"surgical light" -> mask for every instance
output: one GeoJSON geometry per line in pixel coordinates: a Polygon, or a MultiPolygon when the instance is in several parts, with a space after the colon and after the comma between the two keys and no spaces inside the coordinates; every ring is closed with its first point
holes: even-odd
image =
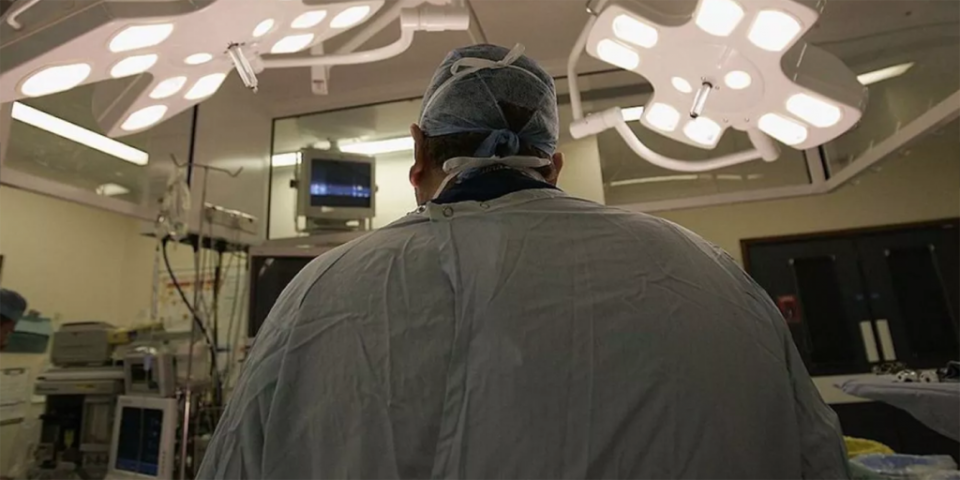
{"type": "Polygon", "coordinates": [[[191,100],[196,100],[208,97],[216,92],[226,78],[226,74],[220,73],[216,74],[213,74],[200,78],[190,89],[185,96],[186,99],[191,100]]]}
{"type": "Polygon", "coordinates": [[[163,99],[174,95],[180,91],[185,85],[187,81],[187,77],[183,76],[178,76],[161,81],[150,93],[150,98],[155,99],[163,99]]]}
{"type": "Polygon", "coordinates": [[[133,112],[121,126],[122,129],[128,131],[135,131],[147,128],[159,122],[164,116],[168,109],[167,105],[153,105],[134,112],[133,112]]]}
{"type": "Polygon", "coordinates": [[[750,86],[752,82],[752,78],[748,73],[741,70],[735,70],[727,73],[724,77],[724,83],[730,88],[736,90],[741,90],[750,86]]]}
{"type": "Polygon", "coordinates": [[[327,10],[314,10],[316,11],[305,12],[292,21],[291,27],[295,29],[306,29],[311,28],[317,25],[325,19],[327,15],[327,10]]]}
{"type": "Polygon", "coordinates": [[[625,46],[613,40],[605,39],[600,42],[597,46],[597,52],[601,59],[626,70],[632,70],[638,67],[640,62],[640,57],[636,52],[625,46]]]}
{"type": "Polygon", "coordinates": [[[729,36],[736,28],[744,16],[744,11],[740,4],[732,0],[702,0],[699,8],[696,14],[695,21],[696,25],[706,32],[712,35],[724,37],[729,36]]]}
{"type": "Polygon", "coordinates": [[[297,53],[328,40],[365,21],[384,8],[386,0],[326,0],[319,2],[267,0],[259,1],[207,0],[203,2],[186,2],[182,9],[170,10],[170,2],[138,2],[136,12],[122,6],[123,2],[97,0],[97,8],[82,9],[80,16],[75,9],[38,9],[28,28],[13,32],[0,47],[0,56],[18,60],[0,65],[0,103],[12,102],[28,96],[43,96],[93,82],[92,115],[107,136],[124,136],[130,132],[122,128],[132,114],[162,103],[168,108],[161,120],[171,118],[213,94],[235,66],[246,73],[245,85],[256,88],[255,74],[262,68],[292,68],[372,63],[399,55],[412,45],[415,32],[462,31],[469,29],[470,11],[458,0],[405,0],[387,12],[361,36],[373,34],[399,19],[401,38],[387,46],[356,51],[362,42],[343,44],[338,52],[271,58],[270,53],[297,53]],[[131,75],[138,72],[142,74],[123,84],[103,81],[118,75],[131,75]],[[148,55],[157,55],[157,60],[144,71],[148,55]],[[45,38],[44,43],[31,40],[35,35],[45,38]],[[127,61],[131,57],[145,57],[127,61]]]}
{"type": "Polygon", "coordinates": [[[292,35],[283,38],[276,43],[271,49],[271,53],[276,54],[294,53],[304,49],[305,48],[310,45],[314,38],[314,34],[309,33],[307,34],[292,35]]]}
{"type": "Polygon", "coordinates": [[[644,110],[644,106],[636,106],[638,107],[633,107],[622,109],[622,114],[624,121],[630,122],[640,120],[642,117],[644,110]]]}
{"type": "Polygon", "coordinates": [[[784,12],[776,10],[764,10],[759,12],[748,34],[748,39],[755,45],[764,50],[772,52],[781,52],[798,36],[802,29],[801,23],[794,17],[784,12]]]}
{"type": "Polygon", "coordinates": [[[693,91],[692,87],[688,81],[683,78],[679,77],[672,77],[671,82],[674,88],[680,92],[687,94],[693,91]]]}
{"type": "Polygon", "coordinates": [[[758,123],[758,127],[761,131],[782,142],[787,145],[797,145],[802,143],[807,139],[808,131],[806,127],[794,121],[775,113],[767,113],[761,117],[758,123]]]}
{"type": "Polygon", "coordinates": [[[361,5],[348,8],[334,17],[330,24],[331,28],[338,29],[347,28],[357,24],[364,20],[371,10],[368,5],[361,5]]]}
{"type": "Polygon", "coordinates": [[[687,123],[684,127],[683,131],[686,136],[701,145],[713,147],[718,141],[722,132],[722,128],[714,121],[704,116],[700,116],[687,123]]]}
{"type": "Polygon", "coordinates": [[[646,119],[649,124],[658,129],[669,132],[675,130],[680,120],[680,114],[678,110],[671,106],[663,103],[654,103],[649,109],[646,115],[646,119]]]}
{"type": "Polygon", "coordinates": [[[213,56],[208,53],[197,53],[189,56],[184,59],[184,62],[189,65],[200,65],[208,62],[212,60],[213,56]]]}
{"type": "Polygon", "coordinates": [[[109,50],[115,53],[145,48],[158,45],[168,38],[173,31],[174,27],[172,23],[163,23],[161,24],[130,26],[120,32],[109,42],[109,50]]]}
{"type": "Polygon", "coordinates": [[[35,127],[126,161],[138,165],[147,165],[149,157],[147,153],[64,120],[19,102],[14,102],[12,108],[12,118],[35,127]]]}
{"type": "Polygon", "coordinates": [[[266,19],[259,23],[254,29],[252,34],[254,38],[259,38],[269,33],[273,29],[275,22],[273,19],[266,19]]]}
{"type": "Polygon", "coordinates": [[[38,97],[68,90],[84,82],[91,73],[91,65],[84,63],[79,63],[45,68],[29,77],[20,87],[21,92],[27,97],[38,97]]]}
{"type": "Polygon", "coordinates": [[[620,15],[614,20],[613,29],[616,36],[622,40],[646,48],[653,48],[657,43],[659,34],[656,29],[628,15],[620,15]]]}
{"type": "Polygon", "coordinates": [[[857,76],[858,81],[862,84],[866,86],[903,75],[914,66],[914,62],[908,62],[865,73],[857,76]]]}
{"type": "Polygon", "coordinates": [[[148,54],[129,57],[122,60],[115,65],[111,70],[111,76],[115,78],[120,78],[141,73],[152,67],[158,61],[158,55],[154,54],[148,54]]]}
{"type": "Polygon", "coordinates": [[[841,111],[837,106],[804,93],[799,93],[791,96],[786,103],[786,107],[789,112],[810,124],[816,127],[825,128],[835,125],[840,121],[842,115],[841,111]]]}

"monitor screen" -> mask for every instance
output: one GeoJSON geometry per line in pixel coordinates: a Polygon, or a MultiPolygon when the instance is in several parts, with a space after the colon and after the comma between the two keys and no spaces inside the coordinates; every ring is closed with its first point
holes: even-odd
{"type": "Polygon", "coordinates": [[[117,443],[117,451],[115,469],[138,474],[152,476],[157,476],[159,471],[160,453],[163,429],[163,411],[158,409],[134,407],[122,407],[121,421],[117,443]]]}
{"type": "Polygon", "coordinates": [[[310,197],[310,207],[371,208],[373,199],[372,194],[371,163],[318,159],[311,159],[310,197]]]}
{"type": "Polygon", "coordinates": [[[312,261],[314,257],[269,257],[253,256],[251,264],[250,305],[249,311],[248,336],[255,337],[280,295],[286,287],[303,268],[312,261]]]}

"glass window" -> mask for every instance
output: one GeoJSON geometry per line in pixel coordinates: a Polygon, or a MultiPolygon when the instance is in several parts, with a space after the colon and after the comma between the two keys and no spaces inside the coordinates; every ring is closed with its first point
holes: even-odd
{"type": "MultiPolygon", "coordinates": [[[[956,38],[956,21],[916,27],[907,26],[864,37],[821,43],[821,47],[841,57],[858,74],[873,72],[875,83],[869,84],[869,98],[866,110],[859,124],[835,141],[824,146],[829,172],[836,174],[873,146],[881,142],[960,89],[960,45],[956,38]],[[886,45],[881,52],[876,49],[877,44],[886,45]],[[875,76],[885,71],[887,75],[875,76]]],[[[958,5],[954,2],[921,2],[930,4],[916,7],[953,9],[953,13],[943,16],[956,20],[958,5]]]]}
{"type": "MultiPolygon", "coordinates": [[[[94,115],[92,104],[98,84],[90,84],[57,94],[24,100],[14,104],[14,121],[11,125],[10,140],[4,167],[37,177],[149,208],[154,206],[165,190],[167,179],[173,168],[172,155],[181,163],[186,163],[189,157],[193,117],[193,110],[188,110],[143,132],[108,140],[103,134],[94,115]],[[85,130],[82,143],[51,132],[51,122],[58,124],[65,122],[85,130]],[[107,142],[123,151],[112,154],[89,145],[94,144],[102,145],[107,142]]],[[[106,150],[117,151],[108,146],[106,150]]],[[[129,80],[111,80],[120,82],[129,80]]]]}

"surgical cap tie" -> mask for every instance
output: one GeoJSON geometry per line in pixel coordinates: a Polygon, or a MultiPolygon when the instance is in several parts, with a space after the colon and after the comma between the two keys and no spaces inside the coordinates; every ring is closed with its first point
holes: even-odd
{"type": "Polygon", "coordinates": [[[510,156],[518,154],[520,150],[520,140],[518,135],[514,132],[508,129],[500,129],[492,131],[488,136],[475,151],[474,156],[483,158],[490,157],[495,157],[500,146],[505,146],[507,154],[503,156],[510,156]]]}
{"type": "Polygon", "coordinates": [[[548,166],[553,163],[550,159],[528,156],[510,156],[501,158],[454,157],[444,162],[443,169],[447,174],[431,198],[436,199],[446,188],[450,181],[470,171],[496,165],[500,165],[517,170],[537,180],[546,181],[543,177],[533,169],[548,166]]]}

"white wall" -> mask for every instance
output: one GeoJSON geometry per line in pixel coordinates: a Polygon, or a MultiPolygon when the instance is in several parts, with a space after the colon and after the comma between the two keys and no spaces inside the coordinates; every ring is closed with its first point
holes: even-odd
{"type": "Polygon", "coordinates": [[[955,132],[948,129],[945,134],[927,138],[911,148],[909,156],[892,158],[882,165],[882,171],[867,174],[831,194],[761,202],[657,213],[657,215],[679,223],[724,248],[736,259],[741,260],[740,240],[747,239],[906,223],[960,216],[960,149],[955,132]]]}

